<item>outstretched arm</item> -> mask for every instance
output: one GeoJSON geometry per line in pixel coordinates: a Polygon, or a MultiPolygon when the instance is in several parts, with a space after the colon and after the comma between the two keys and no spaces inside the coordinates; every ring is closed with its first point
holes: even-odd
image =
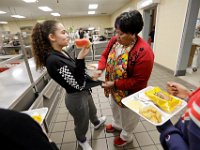
{"type": "Polygon", "coordinates": [[[167,85],[167,91],[171,94],[180,98],[184,99],[188,97],[191,93],[191,91],[189,90],[184,86],[178,83],[174,82],[168,82],[167,85]]]}

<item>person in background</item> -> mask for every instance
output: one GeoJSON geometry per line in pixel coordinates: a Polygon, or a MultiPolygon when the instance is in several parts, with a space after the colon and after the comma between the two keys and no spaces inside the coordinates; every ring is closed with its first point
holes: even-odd
{"type": "Polygon", "coordinates": [[[79,33],[79,29],[77,29],[75,33],[75,39],[80,39],[79,33]]]}
{"type": "Polygon", "coordinates": [[[70,113],[73,117],[75,126],[75,134],[79,144],[83,150],[93,150],[87,141],[86,137],[86,133],[88,129],[89,121],[90,120],[94,126],[95,129],[97,129],[105,122],[106,118],[105,116],[98,119],[96,113],[97,115],[97,110],[93,101],[90,90],[85,88],[86,84],[87,86],[85,75],[86,77],[85,70],[85,63],[84,59],[90,50],[90,49],[85,47],[78,53],[77,59],[73,60],[69,55],[62,50],[62,48],[68,45],[69,41],[68,35],[63,25],[55,20],[49,20],[42,23],[38,23],[34,26],[32,34],[32,44],[33,54],[36,65],[36,70],[41,69],[45,66],[51,78],[53,79],[65,89],[67,93],[65,100],[66,107],[67,107],[70,113]]]}
{"type": "Polygon", "coordinates": [[[89,31],[85,31],[84,38],[90,39],[88,38],[90,38],[89,35],[89,31]]]}
{"type": "Polygon", "coordinates": [[[79,37],[80,39],[84,38],[84,34],[85,34],[84,30],[81,28],[80,27],[78,34],[79,32],[79,37]]]}
{"type": "Polygon", "coordinates": [[[121,101],[123,98],[140,90],[146,87],[149,78],[152,71],[154,61],[154,57],[151,47],[137,34],[142,30],[143,26],[143,21],[142,16],[137,9],[129,12],[125,12],[121,14],[116,18],[115,23],[116,36],[112,37],[107,46],[103,52],[100,59],[98,63],[98,69],[93,78],[97,78],[101,76],[105,69],[105,84],[101,85],[105,88],[105,96],[110,97],[111,101],[111,105],[113,116],[113,120],[112,124],[106,125],[106,132],[111,133],[117,131],[121,131],[120,136],[114,139],[114,145],[121,147],[129,143],[133,140],[133,130],[137,125],[139,120],[139,116],[129,109],[124,106],[121,101]]]}
{"type": "Polygon", "coordinates": [[[39,124],[36,122],[29,116],[25,114],[17,112],[17,111],[5,109],[0,109],[0,121],[1,119],[0,128],[0,137],[1,145],[2,149],[11,150],[59,150],[55,143],[50,140],[46,135],[46,134],[39,124]]]}
{"type": "Polygon", "coordinates": [[[90,42],[93,42],[92,31],[89,31],[89,38],[90,42]]]}
{"type": "Polygon", "coordinates": [[[99,36],[97,31],[94,31],[94,33],[92,37],[93,41],[99,41],[99,36]]]}
{"type": "Polygon", "coordinates": [[[150,33],[149,34],[149,35],[148,43],[151,47],[153,42],[154,44],[154,39],[155,31],[155,27],[154,25],[150,33]]]}
{"type": "Polygon", "coordinates": [[[155,30],[155,26],[153,26],[152,30],[149,34],[149,36],[151,40],[152,44],[154,41],[155,30]]]}
{"type": "Polygon", "coordinates": [[[160,133],[160,140],[164,150],[199,150],[200,136],[200,89],[199,87],[196,91],[192,92],[188,89],[182,85],[175,82],[168,82],[167,85],[167,91],[171,94],[175,96],[185,100],[188,101],[187,107],[184,113],[177,123],[174,125],[170,122],[172,121],[167,121],[166,123],[161,126],[157,126],[157,128],[160,133]]]}
{"type": "Polygon", "coordinates": [[[90,42],[92,42],[92,39],[90,31],[86,30],[88,31],[85,31],[84,38],[89,39],[90,42]]]}

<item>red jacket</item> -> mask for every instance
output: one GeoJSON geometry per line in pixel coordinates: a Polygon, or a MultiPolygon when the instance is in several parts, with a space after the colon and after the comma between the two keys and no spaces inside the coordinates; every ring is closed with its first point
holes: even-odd
{"type": "MultiPolygon", "coordinates": [[[[129,53],[128,67],[127,70],[128,74],[128,78],[124,79],[120,79],[115,81],[115,87],[120,90],[128,90],[130,95],[131,94],[134,93],[146,87],[147,85],[148,80],[152,71],[154,60],[154,55],[152,50],[148,44],[141,38],[138,35],[138,39],[135,45],[131,50],[129,53]]],[[[98,63],[98,70],[104,70],[106,66],[108,55],[112,47],[116,40],[116,37],[113,37],[109,42],[107,46],[103,52],[100,59],[98,63]]]]}

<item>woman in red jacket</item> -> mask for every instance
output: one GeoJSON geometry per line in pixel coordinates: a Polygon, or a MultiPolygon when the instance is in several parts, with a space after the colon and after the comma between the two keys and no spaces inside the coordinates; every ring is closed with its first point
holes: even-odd
{"type": "Polygon", "coordinates": [[[131,142],[133,138],[133,134],[132,133],[137,124],[139,120],[139,116],[127,108],[125,108],[121,102],[122,98],[134,93],[146,87],[149,78],[152,71],[153,64],[154,60],[154,56],[151,48],[142,38],[137,35],[142,30],[143,26],[143,20],[141,14],[136,10],[128,12],[125,12],[118,16],[115,21],[116,36],[111,39],[106,48],[103,52],[98,64],[98,71],[94,75],[95,79],[96,78],[100,77],[104,69],[105,71],[105,84],[102,85],[105,89],[105,96],[109,97],[110,94],[112,113],[113,111],[113,120],[112,124],[106,126],[106,132],[113,132],[117,130],[122,130],[120,136],[114,139],[114,145],[119,146],[123,146],[131,142]]]}

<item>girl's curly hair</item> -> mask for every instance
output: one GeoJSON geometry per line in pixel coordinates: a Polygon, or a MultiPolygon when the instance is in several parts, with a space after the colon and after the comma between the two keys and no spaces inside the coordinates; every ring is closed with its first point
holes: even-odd
{"type": "Polygon", "coordinates": [[[51,34],[54,34],[57,29],[57,26],[58,22],[54,20],[47,20],[49,21],[45,21],[42,23],[38,23],[34,26],[31,37],[32,41],[32,49],[33,55],[36,65],[36,70],[41,69],[45,66],[45,59],[48,53],[53,49],[50,42],[48,37],[50,33],[51,34]]]}

